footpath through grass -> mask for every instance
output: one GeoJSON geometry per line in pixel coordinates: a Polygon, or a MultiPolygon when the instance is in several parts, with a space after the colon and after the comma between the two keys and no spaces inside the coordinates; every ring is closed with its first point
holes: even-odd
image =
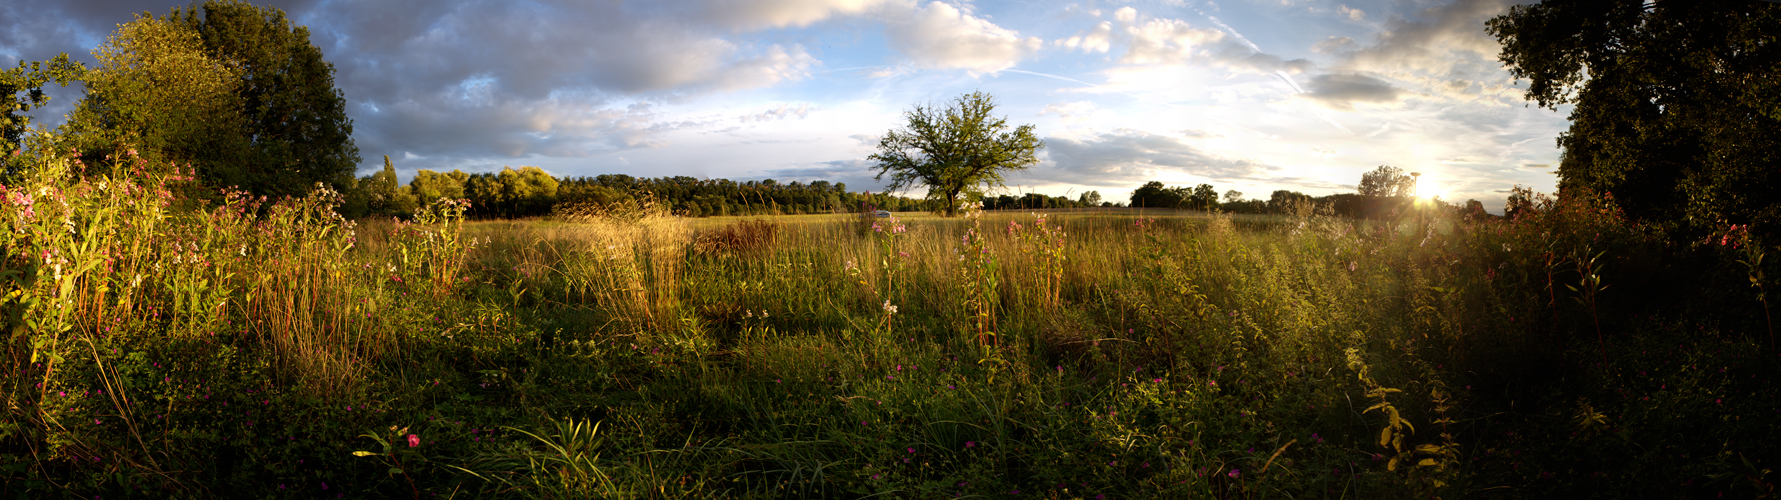
{"type": "Polygon", "coordinates": [[[0,498],[510,498],[953,498],[1447,498],[1772,496],[1777,450],[1777,359],[1761,292],[1764,246],[1734,228],[1708,242],[1673,241],[1619,219],[1611,200],[1578,194],[1512,221],[1424,208],[1389,220],[1355,221],[1315,215],[1234,218],[1127,212],[976,214],[964,219],[809,217],[694,222],[651,206],[562,212],[550,221],[464,223],[461,203],[434,203],[414,221],[345,221],[332,214],[333,192],[283,202],[234,197],[215,207],[182,199],[183,180],[83,173],[65,160],[46,160],[35,182],[4,188],[4,313],[8,319],[0,377],[0,498]]]}

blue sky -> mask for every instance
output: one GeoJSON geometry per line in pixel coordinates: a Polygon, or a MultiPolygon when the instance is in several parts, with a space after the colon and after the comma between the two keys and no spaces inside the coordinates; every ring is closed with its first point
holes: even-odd
{"type": "MultiPolygon", "coordinates": [[[[1553,140],[1567,127],[1567,113],[1527,106],[1482,24],[1516,2],[1501,0],[1267,0],[1096,2],[845,0],[726,0],[659,2],[397,1],[273,1],[303,25],[336,68],[368,172],[389,154],[405,179],[416,169],[483,171],[530,164],[564,177],[605,174],[845,182],[851,190],[878,190],[867,161],[880,134],[901,124],[901,113],[917,103],[943,103],[977,89],[993,94],[1010,123],[1034,124],[1047,145],[1038,165],[1008,177],[1010,191],[1074,196],[1091,189],[1118,201],[1150,179],[1176,185],[1206,183],[1261,199],[1277,188],[1320,194],[1352,192],[1362,173],[1382,164],[1422,173],[1421,192],[1453,201],[1478,198],[1495,211],[1513,184],[1551,192],[1559,153],[1553,140]]],[[[165,13],[171,4],[76,0],[0,5],[0,62],[9,66],[66,52],[90,62],[89,50],[134,12],[165,13]]],[[[53,125],[79,92],[66,89],[39,120],[53,125]]]]}

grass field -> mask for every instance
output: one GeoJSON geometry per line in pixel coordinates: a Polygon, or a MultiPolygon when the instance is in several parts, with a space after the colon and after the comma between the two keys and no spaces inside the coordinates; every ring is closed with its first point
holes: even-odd
{"type": "Polygon", "coordinates": [[[6,188],[5,233],[5,413],[0,418],[0,498],[457,498],[1289,498],[1772,497],[1781,409],[1773,382],[1779,363],[1760,290],[1763,246],[1734,230],[1707,242],[1680,242],[1619,219],[1610,201],[1579,195],[1510,222],[1426,208],[1385,220],[1102,210],[1065,213],[991,213],[950,220],[926,215],[687,219],[647,206],[566,214],[553,220],[464,222],[461,204],[435,204],[413,221],[343,221],[331,212],[331,193],[275,203],[236,197],[223,206],[189,207],[173,184],[76,173],[53,163],[35,184],[6,188]]]}

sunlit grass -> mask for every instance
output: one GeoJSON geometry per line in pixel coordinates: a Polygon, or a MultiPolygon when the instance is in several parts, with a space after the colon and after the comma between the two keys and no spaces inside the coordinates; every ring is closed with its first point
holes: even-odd
{"type": "Polygon", "coordinates": [[[41,494],[306,497],[327,496],[865,497],[1037,496],[1051,498],[1400,497],[1761,494],[1774,457],[1775,357],[1759,343],[1762,303],[1744,289],[1749,246],[1670,244],[1597,202],[1549,203],[1523,221],[1478,220],[1430,209],[1372,222],[1329,217],[1308,206],[1292,215],[1237,215],[1126,209],[994,212],[956,220],[902,212],[891,218],[832,215],[688,219],[651,205],[563,210],[549,220],[463,222],[461,206],[435,203],[421,222],[339,220],[325,191],[298,200],[246,200],[194,211],[156,180],[82,174],[48,159],[41,178],[6,190],[6,306],[11,333],[2,358],[7,411],[0,423],[0,496],[41,494]]]}

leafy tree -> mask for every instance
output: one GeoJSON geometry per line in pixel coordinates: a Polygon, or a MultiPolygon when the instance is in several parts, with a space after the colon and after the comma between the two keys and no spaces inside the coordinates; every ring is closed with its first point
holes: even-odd
{"type": "Polygon", "coordinates": [[[522,166],[518,171],[506,166],[499,174],[505,194],[505,198],[515,205],[509,213],[517,214],[544,213],[556,203],[559,182],[550,174],[535,166],[522,166]]]}
{"type": "Polygon", "coordinates": [[[890,130],[881,140],[876,153],[868,157],[877,163],[875,180],[882,180],[885,174],[892,174],[889,190],[894,191],[922,184],[928,187],[927,199],[941,203],[939,210],[949,217],[955,215],[965,198],[980,196],[984,189],[1004,186],[1002,175],[1004,171],[1023,170],[1038,162],[1035,153],[1045,145],[1033,134],[1034,126],[1029,124],[1010,129],[1005,118],[991,117],[995,104],[991,95],[975,92],[960,97],[944,109],[919,105],[904,114],[908,122],[904,128],[890,130]]]}
{"type": "Polygon", "coordinates": [[[1781,180],[1776,164],[1781,155],[1781,42],[1781,4],[1766,2],[1609,2],[1568,0],[1518,6],[1489,22],[1486,30],[1503,44],[1499,57],[1514,76],[1530,81],[1525,96],[1540,106],[1554,109],[1572,103],[1571,126],[1557,141],[1564,150],[1558,172],[1561,194],[1589,190],[1611,193],[1630,217],[1705,230],[1726,222],[1758,222],[1758,228],[1781,224],[1781,192],[1772,188],[1781,180]]]}
{"type": "Polygon", "coordinates": [[[1209,184],[1200,184],[1193,189],[1188,201],[1189,205],[1200,210],[1209,210],[1217,205],[1218,194],[1215,188],[1209,184]]]}
{"type": "Polygon", "coordinates": [[[1358,190],[1360,195],[1371,197],[1398,197],[1409,196],[1414,192],[1415,184],[1415,177],[1405,174],[1399,168],[1388,166],[1380,166],[1374,170],[1363,174],[1358,190]]]}
{"type": "Polygon", "coordinates": [[[417,206],[417,202],[408,187],[400,185],[398,177],[388,156],[384,155],[384,169],[359,181],[358,188],[365,194],[367,207],[370,211],[378,213],[401,214],[412,212],[417,206]]]}
{"type": "Polygon", "coordinates": [[[154,165],[185,164],[196,168],[205,183],[215,186],[244,185],[244,179],[225,174],[247,160],[247,138],[240,132],[245,123],[236,93],[240,71],[235,64],[209,56],[196,33],[171,20],[142,14],[122,26],[92,52],[100,65],[86,74],[86,94],[64,127],[71,145],[91,158],[137,150],[154,165]]]}
{"type": "MultiPolygon", "coordinates": [[[[22,114],[46,105],[52,99],[43,92],[43,87],[52,81],[63,86],[82,78],[86,71],[85,65],[76,62],[70,62],[66,54],[60,54],[46,64],[40,61],[27,64],[21,60],[18,68],[0,71],[0,129],[0,157],[10,157],[12,153],[21,149],[23,136],[29,127],[31,116],[22,114]]],[[[5,178],[14,175],[10,163],[6,161],[5,178]]]]}
{"type": "Polygon", "coordinates": [[[1224,197],[1225,203],[1236,203],[1243,200],[1243,193],[1235,190],[1229,190],[1225,192],[1224,197]]]}
{"type": "Polygon", "coordinates": [[[1184,202],[1185,198],[1182,187],[1168,188],[1160,181],[1150,181],[1132,192],[1130,206],[1135,207],[1164,208],[1177,208],[1184,202]]]}
{"type": "Polygon", "coordinates": [[[469,176],[458,169],[445,174],[423,169],[418,171],[409,186],[411,191],[420,203],[430,203],[440,198],[459,199],[464,197],[464,191],[463,180],[469,176]]]}
{"type": "Polygon", "coordinates": [[[278,8],[256,6],[237,0],[208,0],[202,5],[174,11],[177,22],[198,33],[212,60],[227,61],[239,74],[234,90],[241,115],[247,122],[238,135],[249,143],[250,160],[235,164],[236,170],[218,176],[242,179],[241,185],[263,194],[300,194],[319,181],[338,187],[350,179],[361,157],[351,137],[352,123],[346,114],[344,95],[334,86],[334,66],[324,60],[321,50],[310,42],[307,27],[293,25],[278,8]]]}
{"type": "Polygon", "coordinates": [[[1082,205],[1091,207],[1100,205],[1102,201],[1102,195],[1097,191],[1091,190],[1081,194],[1078,201],[1082,205]]]}
{"type": "Polygon", "coordinates": [[[469,176],[464,184],[466,198],[472,201],[472,212],[485,216],[509,215],[505,212],[508,200],[502,177],[487,173],[480,173],[469,176]]]}

